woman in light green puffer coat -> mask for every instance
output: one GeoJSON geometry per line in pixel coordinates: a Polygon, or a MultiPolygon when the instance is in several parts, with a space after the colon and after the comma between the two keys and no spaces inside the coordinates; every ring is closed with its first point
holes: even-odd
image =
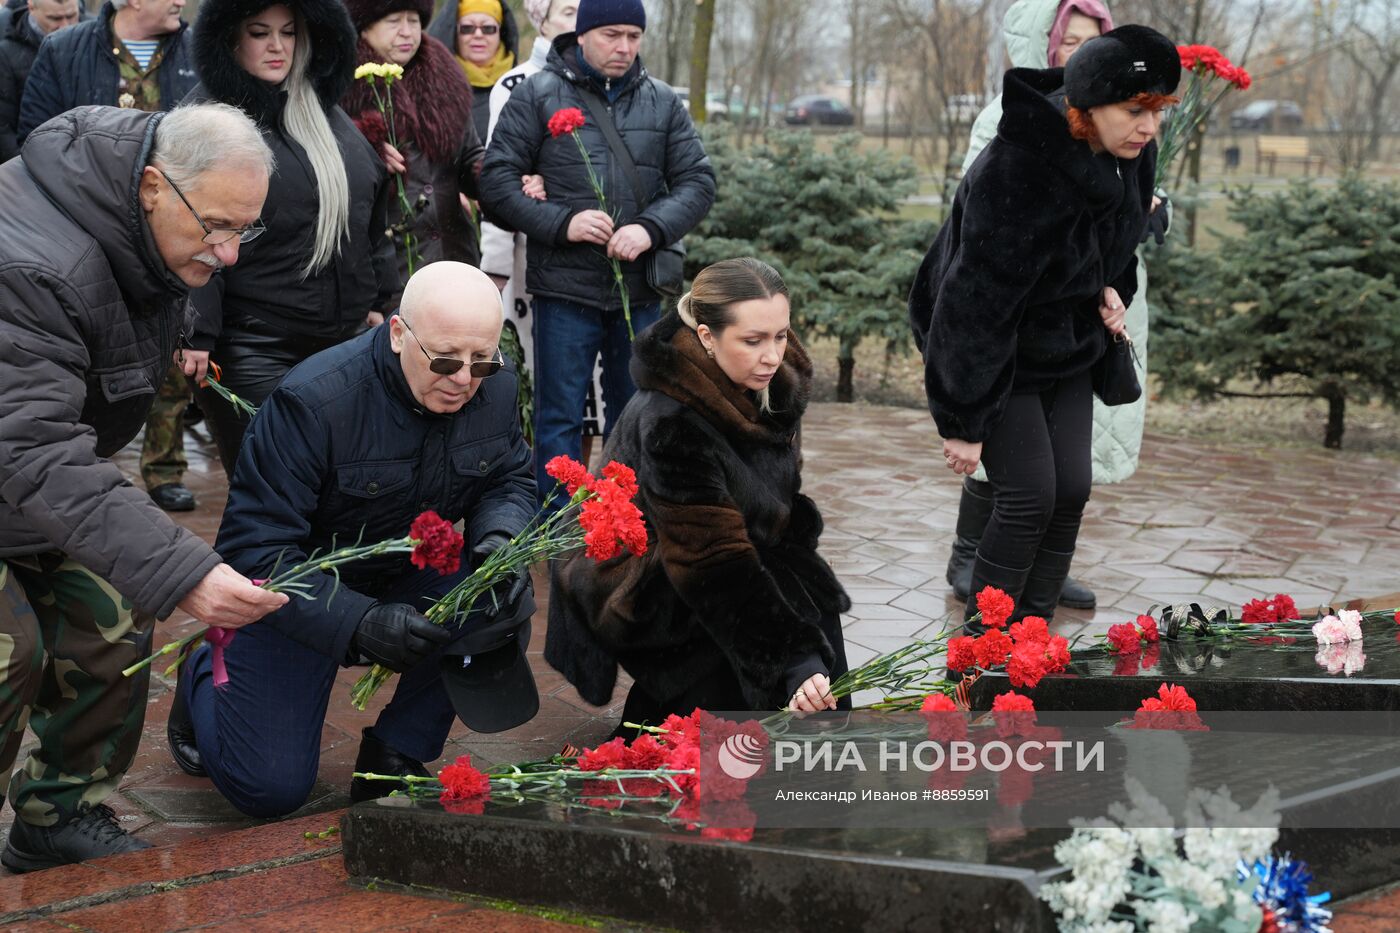
{"type": "MultiPolygon", "coordinates": [[[[1007,51],[1013,67],[1041,68],[1062,66],[1084,41],[1114,28],[1108,11],[1100,0],[1019,0],[1009,8],[1004,20],[1004,35],[1007,51]]],[[[1136,471],[1141,444],[1147,393],[1133,404],[1109,407],[1095,399],[1092,451],[1093,483],[1100,484],[1123,482],[1136,471]]],[[[982,466],[964,482],[956,533],[946,577],[960,600],[968,598],[976,549],[992,510],[992,492],[982,466]]],[[[1148,312],[1145,265],[1140,249],[1137,263],[1138,289],[1127,311],[1126,324],[1144,369],[1138,375],[1144,381],[1148,336],[1148,312]]],[[[995,135],[1003,112],[999,95],[977,116],[962,167],[964,174],[995,135]]],[[[1069,608],[1094,608],[1097,599],[1091,589],[1072,578],[1067,580],[1060,602],[1069,608]]]]}

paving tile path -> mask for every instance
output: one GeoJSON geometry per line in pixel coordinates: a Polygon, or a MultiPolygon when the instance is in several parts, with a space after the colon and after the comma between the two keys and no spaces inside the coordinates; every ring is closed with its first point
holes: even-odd
{"type": "MultiPolygon", "coordinates": [[[[1148,436],[1138,474],[1123,484],[1093,490],[1073,571],[1097,591],[1101,604],[1092,612],[1061,610],[1053,625],[1061,635],[1093,634],[1162,602],[1196,600],[1239,606],[1244,600],[1285,591],[1302,606],[1340,602],[1400,589],[1400,461],[1341,452],[1247,449],[1148,436]]],[[[374,722],[379,707],[360,713],[349,706],[347,690],[362,670],[342,671],[324,730],[320,781],[307,807],[292,820],[265,826],[233,812],[206,781],[183,776],[169,759],[164,730],[172,679],[154,676],[142,750],[113,803],[126,827],[163,846],[154,854],[0,880],[0,924],[27,915],[35,919],[6,929],[178,929],[215,924],[242,929],[421,929],[449,923],[456,929],[558,929],[556,921],[491,911],[488,906],[419,901],[397,894],[356,892],[347,885],[334,843],[307,843],[302,833],[326,829],[343,806],[362,727],[374,722]],[[178,891],[155,890],[153,882],[181,880],[178,891]]],[[[939,631],[959,609],[943,577],[959,496],[959,481],[942,467],[937,438],[926,412],[860,405],[815,404],[803,425],[805,491],[819,503],[828,523],[821,547],[850,592],[854,608],[843,621],[852,665],[939,631]]],[[[478,736],[458,727],[446,755],[468,754],[486,764],[546,757],[568,743],[584,746],[604,739],[615,725],[629,681],[624,677],[608,707],[591,707],[542,661],[547,591],[536,577],[540,604],[531,656],[541,691],[541,712],[531,723],[499,735],[478,736]]],[[[191,435],[189,484],[201,506],[178,520],[212,542],[227,488],[212,447],[198,430],[191,435]]],[[[1400,916],[1400,895],[1365,902],[1357,923],[1400,916]]],[[[194,622],[176,615],[159,626],[158,642],[192,632],[194,622]]],[[[134,477],[138,450],[133,445],[118,460],[134,477]]],[[[1383,928],[1338,922],[1338,933],[1383,928]]]]}

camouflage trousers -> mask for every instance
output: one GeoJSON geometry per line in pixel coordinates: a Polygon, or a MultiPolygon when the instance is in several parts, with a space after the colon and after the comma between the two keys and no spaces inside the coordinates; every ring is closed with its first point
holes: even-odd
{"type": "Polygon", "coordinates": [[[173,363],[157,392],[156,399],[146,421],[140,465],[141,476],[148,490],[164,484],[181,482],[188,466],[184,450],[184,430],[183,415],[190,399],[190,388],[182,369],[173,363]]]}
{"type": "Polygon", "coordinates": [[[155,619],[134,612],[129,602],[89,570],[56,552],[0,559],[0,794],[6,791],[14,811],[29,824],[54,826],[101,802],[114,791],[135,757],[144,723],[150,668],[127,679],[121,671],[149,654],[155,619]],[[39,742],[21,769],[10,776],[28,726],[39,742]]]}

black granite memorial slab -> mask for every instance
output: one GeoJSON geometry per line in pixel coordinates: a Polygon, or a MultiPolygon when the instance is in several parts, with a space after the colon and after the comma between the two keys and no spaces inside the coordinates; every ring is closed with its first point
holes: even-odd
{"type": "Polygon", "coordinates": [[[1062,833],[1022,834],[999,843],[984,830],[898,831],[757,830],[751,842],[726,842],[641,820],[530,803],[469,816],[448,813],[435,803],[389,798],[352,807],[343,822],[345,865],[352,878],[411,884],[605,916],[686,931],[809,931],[814,928],[887,933],[965,928],[1027,933],[1050,933],[1056,926],[1034,891],[1057,869],[1051,849],[1062,833]]]}

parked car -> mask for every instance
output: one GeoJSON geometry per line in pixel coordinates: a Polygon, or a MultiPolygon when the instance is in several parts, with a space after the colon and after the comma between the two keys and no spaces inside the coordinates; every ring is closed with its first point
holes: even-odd
{"type": "Polygon", "coordinates": [[[958,94],[948,98],[945,114],[947,120],[954,124],[970,124],[976,119],[982,108],[982,98],[975,94],[958,94]]]}
{"type": "Polygon", "coordinates": [[[1258,100],[1250,103],[1230,115],[1230,129],[1235,130],[1258,130],[1263,131],[1296,130],[1303,125],[1303,112],[1297,102],[1286,100],[1258,100]]]}
{"type": "MultiPolygon", "coordinates": [[[[729,112],[729,107],[719,95],[711,93],[706,95],[706,110],[708,118],[721,120],[727,119],[729,112]]],[[[690,108],[690,89],[685,86],[673,86],[673,90],[680,99],[687,112],[690,108]]]]}
{"type": "Polygon", "coordinates": [[[821,95],[804,95],[796,98],[788,104],[784,114],[785,122],[792,125],[853,125],[855,121],[854,113],[845,105],[832,97],[821,95]]]}

